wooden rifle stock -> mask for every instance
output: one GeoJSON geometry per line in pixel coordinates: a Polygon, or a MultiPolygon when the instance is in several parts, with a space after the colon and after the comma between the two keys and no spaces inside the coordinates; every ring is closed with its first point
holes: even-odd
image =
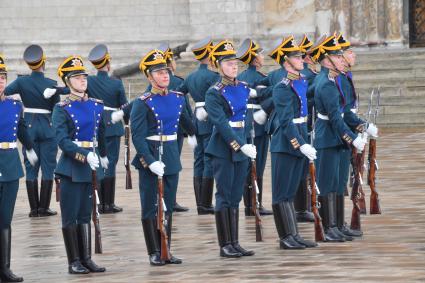
{"type": "Polygon", "coordinates": [[[97,177],[96,170],[92,170],[92,188],[93,192],[92,199],[93,208],[92,211],[92,221],[94,225],[95,231],[95,252],[96,254],[100,254],[103,252],[101,238],[101,232],[100,228],[99,215],[97,205],[97,197],[98,199],[97,190],[98,192],[97,183],[97,177]]]}
{"type": "MultiPolygon", "coordinates": [[[[358,201],[361,215],[362,214],[366,214],[367,211],[366,208],[365,194],[361,185],[359,188],[359,199],[358,201]]],[[[361,162],[359,170],[360,174],[360,178],[363,180],[365,165],[364,167],[365,161],[366,150],[364,149],[361,154],[361,162]]]]}
{"type": "Polygon", "coordinates": [[[158,229],[160,233],[160,247],[161,251],[160,256],[161,260],[165,261],[170,259],[170,255],[167,242],[168,242],[168,237],[165,226],[164,212],[163,201],[164,194],[163,183],[163,178],[158,176],[158,212],[157,223],[158,229]]]}
{"type": "Polygon", "coordinates": [[[125,128],[125,152],[124,163],[126,171],[126,181],[125,186],[126,190],[128,190],[132,189],[131,169],[130,166],[130,130],[128,125],[126,125],[125,128]]]}
{"type": "Polygon", "coordinates": [[[256,162],[255,159],[252,159],[251,162],[251,205],[252,211],[255,216],[255,222],[256,238],[256,242],[263,241],[262,234],[262,228],[261,219],[259,211],[257,196],[257,192],[258,188],[257,181],[256,162]]]}
{"type": "Polygon", "coordinates": [[[381,214],[380,202],[379,201],[379,196],[375,186],[376,174],[377,167],[376,162],[376,139],[374,138],[370,138],[369,145],[368,162],[369,160],[368,177],[368,186],[369,184],[371,190],[370,201],[370,214],[381,214]]]}
{"type": "Polygon", "coordinates": [[[359,201],[360,193],[360,187],[362,186],[361,173],[361,167],[363,166],[362,161],[362,153],[358,153],[356,149],[353,149],[353,165],[354,181],[352,189],[351,199],[353,203],[351,222],[350,228],[354,230],[361,230],[360,213],[359,201]]]}
{"type": "Polygon", "coordinates": [[[324,230],[322,223],[322,219],[321,218],[318,210],[319,206],[319,204],[317,200],[316,177],[316,171],[314,161],[310,161],[309,164],[309,170],[311,186],[311,194],[312,212],[314,216],[314,220],[315,224],[314,226],[315,232],[315,241],[317,242],[321,241],[325,241],[324,230]]]}

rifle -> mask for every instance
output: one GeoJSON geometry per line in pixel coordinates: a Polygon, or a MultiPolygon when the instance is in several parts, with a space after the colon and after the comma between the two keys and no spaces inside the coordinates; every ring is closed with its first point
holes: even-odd
{"type": "MultiPolygon", "coordinates": [[[[259,211],[259,207],[258,196],[259,191],[257,181],[256,162],[255,158],[251,158],[251,205],[252,211],[255,216],[256,243],[257,242],[263,241],[262,236],[262,228],[261,219],[259,211]]],[[[255,133],[255,128],[254,130],[255,123],[253,119],[252,122],[252,129],[250,130],[251,140],[251,144],[254,145],[255,133]]],[[[253,115],[253,110],[252,113],[253,115]]]]}
{"type": "MultiPolygon", "coordinates": [[[[320,203],[318,202],[318,198],[317,194],[318,188],[316,182],[316,170],[314,162],[315,161],[309,160],[309,170],[310,178],[311,192],[311,196],[312,212],[314,216],[314,220],[315,240],[317,242],[321,241],[325,241],[324,229],[322,223],[321,217],[319,213],[320,203]]],[[[312,126],[312,130],[310,136],[310,140],[311,146],[313,146],[314,138],[314,109],[313,107],[312,126]]]]}
{"type": "Polygon", "coordinates": [[[60,202],[60,179],[59,177],[55,175],[54,178],[55,186],[56,184],[55,190],[56,198],[56,202],[60,202]]]}
{"type": "MultiPolygon", "coordinates": [[[[379,201],[379,196],[375,186],[376,172],[378,169],[378,165],[376,159],[376,138],[371,136],[369,141],[368,164],[368,184],[371,190],[370,201],[370,214],[381,214],[380,202],[379,201]]],[[[376,119],[379,113],[380,99],[380,87],[378,87],[377,94],[376,102],[376,106],[374,112],[373,122],[376,124],[376,119]]]]}
{"type": "MultiPolygon", "coordinates": [[[[98,206],[97,206],[99,202],[98,194],[97,177],[96,170],[92,170],[92,207],[93,205],[92,212],[92,221],[94,225],[95,231],[95,252],[96,254],[100,254],[103,252],[101,238],[101,234],[99,218],[98,206]]],[[[96,114],[94,111],[94,119],[95,123],[94,130],[93,143],[92,150],[93,154],[96,154],[96,145],[97,141],[96,130],[96,114]]]]}
{"type": "Polygon", "coordinates": [[[128,190],[132,189],[132,183],[130,165],[130,141],[129,143],[130,135],[130,130],[129,125],[125,125],[125,150],[124,163],[126,171],[126,181],[125,186],[126,190],[128,190]]]}
{"type": "MultiPolygon", "coordinates": [[[[164,189],[163,180],[162,176],[158,176],[158,189],[157,204],[158,208],[157,215],[157,227],[160,233],[160,244],[161,250],[160,257],[162,261],[170,260],[171,256],[169,251],[167,241],[168,243],[168,236],[165,228],[167,224],[166,221],[165,214],[166,208],[164,200],[164,189]]],[[[160,129],[159,140],[160,138],[159,147],[159,162],[162,162],[163,148],[163,123],[161,119],[160,124],[160,129]]]]}

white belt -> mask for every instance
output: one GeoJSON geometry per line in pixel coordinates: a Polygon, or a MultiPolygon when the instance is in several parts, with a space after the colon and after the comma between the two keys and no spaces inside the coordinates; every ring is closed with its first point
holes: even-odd
{"type": "Polygon", "coordinates": [[[195,107],[204,107],[205,106],[205,102],[196,102],[195,105],[195,107]]]}
{"type": "Polygon", "coordinates": [[[247,104],[247,109],[261,109],[261,105],[257,104],[247,104]]]}
{"type": "Polygon", "coordinates": [[[237,128],[241,128],[245,127],[245,121],[234,121],[236,122],[229,121],[229,125],[232,127],[237,128]]]}
{"type": "Polygon", "coordinates": [[[351,108],[350,111],[355,114],[357,114],[357,108],[351,108]]]}
{"type": "Polygon", "coordinates": [[[17,148],[17,143],[15,142],[0,142],[0,149],[12,149],[17,148]]]}
{"type": "Polygon", "coordinates": [[[46,114],[50,114],[51,112],[50,110],[35,108],[25,108],[24,111],[25,113],[29,113],[46,114]]]}
{"type": "Polygon", "coordinates": [[[291,121],[295,124],[299,124],[306,123],[307,121],[307,117],[301,117],[297,118],[295,118],[291,121]]]}
{"type": "Polygon", "coordinates": [[[114,111],[118,111],[119,109],[120,108],[115,108],[104,106],[104,110],[114,111]]]}
{"type": "MultiPolygon", "coordinates": [[[[80,147],[85,148],[93,148],[93,142],[89,141],[73,141],[73,143],[80,147]]],[[[97,147],[97,143],[95,143],[94,146],[97,147]]]]}
{"type": "Polygon", "coordinates": [[[168,141],[172,141],[177,140],[177,134],[173,134],[175,135],[165,135],[159,136],[161,135],[156,135],[150,136],[146,138],[147,140],[156,141],[160,141],[162,140],[164,142],[168,141]],[[162,138],[162,139],[160,138],[161,136],[162,138]]]}
{"type": "MultiPolygon", "coordinates": [[[[319,118],[323,120],[329,120],[329,117],[326,115],[320,114],[322,113],[317,113],[318,118],[319,118]]],[[[343,118],[344,117],[344,113],[341,113],[341,117],[343,118]]]]}

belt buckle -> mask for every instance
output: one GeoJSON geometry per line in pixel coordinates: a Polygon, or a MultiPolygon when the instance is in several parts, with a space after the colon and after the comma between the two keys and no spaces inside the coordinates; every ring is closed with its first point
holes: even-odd
{"type": "Polygon", "coordinates": [[[9,149],[9,142],[2,142],[1,145],[1,149],[9,149]]]}
{"type": "Polygon", "coordinates": [[[81,147],[85,148],[89,148],[90,146],[90,142],[86,141],[82,141],[81,143],[81,147]]]}

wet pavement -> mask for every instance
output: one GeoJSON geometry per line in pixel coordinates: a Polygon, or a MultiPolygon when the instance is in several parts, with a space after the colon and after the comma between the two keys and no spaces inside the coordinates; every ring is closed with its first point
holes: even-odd
{"type": "MultiPolygon", "coordinates": [[[[337,243],[320,243],[318,248],[298,251],[279,250],[273,216],[263,216],[264,242],[256,243],[254,218],[243,216],[243,206],[240,213],[240,242],[245,247],[255,250],[256,256],[237,259],[220,259],[213,215],[197,216],[192,185],[192,154],[185,142],[182,156],[183,170],[181,175],[177,199],[180,204],[191,207],[190,212],[174,214],[172,252],[184,260],[182,265],[155,267],[149,265],[141,224],[137,172],[132,170],[133,190],[124,190],[125,174],[122,157],[118,165],[116,204],[124,208],[124,212],[113,215],[101,215],[102,238],[104,254],[92,256],[97,263],[107,268],[106,274],[68,275],[66,256],[60,226],[60,216],[34,219],[28,218],[29,208],[23,178],[18,196],[13,223],[12,260],[12,270],[19,275],[23,276],[26,282],[221,282],[276,282],[280,281],[293,282],[425,282],[425,133],[394,133],[386,132],[378,141],[378,159],[380,169],[378,173],[377,188],[380,194],[382,215],[362,215],[362,225],[364,237],[353,242],[337,243]]],[[[264,181],[265,192],[264,203],[267,208],[271,208],[270,175],[270,160],[268,160],[264,181]]],[[[300,223],[300,232],[305,238],[313,240],[313,224],[300,223]]],[[[346,202],[346,220],[349,221],[352,205],[347,197],[346,202]]],[[[364,189],[368,200],[370,193],[365,181],[364,189]]],[[[59,211],[58,203],[52,203],[52,208],[59,211]]]]}

